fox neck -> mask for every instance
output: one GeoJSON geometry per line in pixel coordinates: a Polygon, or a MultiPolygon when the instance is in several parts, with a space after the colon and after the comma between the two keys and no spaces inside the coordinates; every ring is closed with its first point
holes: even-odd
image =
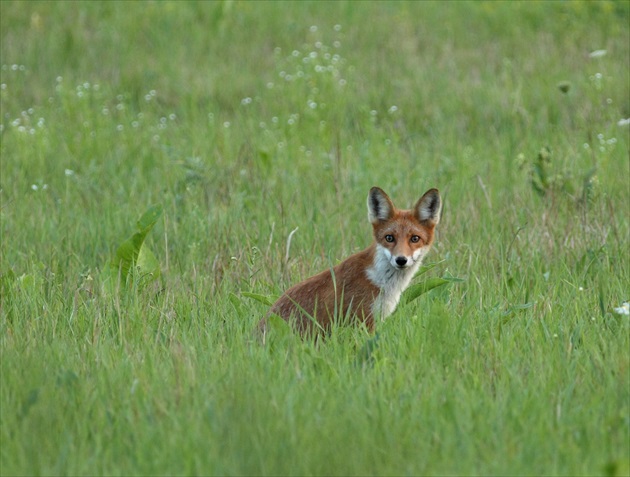
{"type": "Polygon", "coordinates": [[[421,256],[409,266],[404,268],[397,268],[393,266],[390,261],[390,256],[384,247],[375,243],[373,251],[373,260],[372,264],[366,271],[368,278],[380,291],[372,306],[372,313],[375,319],[384,319],[394,311],[399,301],[401,294],[408,286],[411,280],[417,271],[422,260],[421,256]]]}

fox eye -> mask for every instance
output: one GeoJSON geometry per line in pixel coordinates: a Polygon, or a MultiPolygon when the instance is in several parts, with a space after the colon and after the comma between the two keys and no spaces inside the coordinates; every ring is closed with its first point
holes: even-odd
{"type": "Polygon", "coordinates": [[[395,239],[393,235],[389,234],[385,236],[385,240],[390,243],[394,242],[395,239]]]}
{"type": "Polygon", "coordinates": [[[420,241],[420,237],[417,235],[413,235],[410,240],[413,243],[418,243],[420,241]]]}

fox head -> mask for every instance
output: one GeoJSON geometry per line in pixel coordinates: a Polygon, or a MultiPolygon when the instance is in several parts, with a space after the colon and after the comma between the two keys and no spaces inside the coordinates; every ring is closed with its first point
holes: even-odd
{"type": "Polygon", "coordinates": [[[368,218],[372,225],[378,253],[382,255],[394,269],[403,270],[419,265],[433,242],[435,226],[439,223],[441,208],[441,198],[437,189],[431,189],[422,196],[412,210],[405,210],[397,209],[391,200],[383,190],[374,186],[369,192],[367,200],[368,212],[368,218]]]}

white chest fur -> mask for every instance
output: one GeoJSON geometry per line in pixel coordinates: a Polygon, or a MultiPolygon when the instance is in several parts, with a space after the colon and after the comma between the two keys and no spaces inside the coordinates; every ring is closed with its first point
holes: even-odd
{"type": "Polygon", "coordinates": [[[414,257],[410,266],[403,268],[398,268],[392,265],[391,260],[391,255],[388,250],[377,244],[373,265],[367,269],[367,275],[371,282],[380,289],[380,291],[372,306],[372,312],[375,319],[384,319],[394,311],[400,299],[401,294],[408,286],[411,280],[417,271],[427,250],[422,249],[418,250],[414,257]]]}

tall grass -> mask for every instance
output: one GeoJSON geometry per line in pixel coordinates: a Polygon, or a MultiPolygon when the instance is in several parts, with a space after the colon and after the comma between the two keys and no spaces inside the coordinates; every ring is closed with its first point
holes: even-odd
{"type": "Polygon", "coordinates": [[[1,475],[280,474],[372,475],[479,474],[624,475],[630,471],[629,320],[615,311],[630,296],[629,85],[630,42],[628,2],[289,3],[227,2],[4,2],[0,3],[1,57],[0,300],[0,471],[1,475]],[[399,206],[410,206],[429,187],[439,187],[446,202],[435,246],[428,260],[441,263],[429,274],[465,277],[465,282],[434,290],[379,325],[376,340],[360,329],[334,329],[330,338],[316,346],[278,328],[265,347],[256,342],[252,331],[267,307],[242,293],[272,295],[370,244],[364,199],[371,185],[382,186],[399,206]],[[159,279],[118,289],[104,286],[101,274],[144,212],[158,202],[165,212],[146,240],[162,267],[159,279]]]}

